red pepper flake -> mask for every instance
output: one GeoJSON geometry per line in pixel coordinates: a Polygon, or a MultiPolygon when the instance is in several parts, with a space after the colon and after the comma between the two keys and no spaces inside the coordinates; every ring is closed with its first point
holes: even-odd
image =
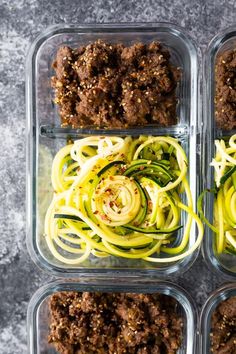
{"type": "Polygon", "coordinates": [[[102,220],[107,220],[108,219],[107,215],[103,214],[100,215],[102,220]]]}
{"type": "Polygon", "coordinates": [[[126,168],[128,167],[124,166],[120,168],[121,173],[123,173],[128,169],[126,168]]]}

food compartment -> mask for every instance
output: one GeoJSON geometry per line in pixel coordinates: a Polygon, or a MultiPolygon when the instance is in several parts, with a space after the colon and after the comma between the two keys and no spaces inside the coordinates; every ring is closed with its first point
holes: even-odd
{"type": "Polygon", "coordinates": [[[49,326],[50,321],[49,302],[50,296],[57,292],[66,291],[116,293],[134,293],[153,294],[157,293],[172,297],[177,303],[175,313],[181,318],[183,323],[182,334],[182,343],[180,349],[176,352],[179,354],[194,354],[196,349],[196,336],[197,316],[195,306],[188,294],[184,290],[173,284],[166,282],[158,282],[154,285],[147,281],[134,279],[120,280],[119,284],[115,283],[114,278],[97,280],[84,278],[78,282],[62,282],[58,281],[45,285],[35,293],[30,302],[28,309],[27,323],[28,333],[28,349],[31,354],[57,353],[52,344],[48,344],[49,326]]]}
{"type": "MultiPolygon", "coordinates": [[[[194,45],[187,35],[174,26],[166,24],[137,24],[129,26],[125,25],[118,26],[114,25],[94,26],[64,27],[54,26],[44,33],[34,42],[28,55],[27,70],[28,145],[27,196],[27,242],[29,251],[34,261],[49,272],[62,276],[77,276],[81,272],[95,272],[99,273],[115,271],[126,273],[131,272],[154,272],[158,271],[158,275],[168,275],[181,269],[185,271],[193,262],[197,256],[197,252],[187,256],[185,259],[171,263],[164,263],[156,264],[135,259],[129,260],[120,257],[98,258],[90,257],[84,262],[78,265],[66,265],[54,258],[46,245],[44,231],[44,223],[46,212],[51,200],[53,191],[51,183],[51,167],[54,156],[63,145],[70,139],[74,140],[88,136],[129,136],[136,137],[140,135],[165,136],[170,136],[178,139],[186,154],[189,162],[188,171],[189,180],[194,206],[195,206],[199,183],[197,168],[197,134],[199,130],[197,116],[197,53],[194,45]],[[57,109],[53,103],[53,93],[50,82],[53,72],[51,65],[59,46],[66,45],[76,47],[93,42],[99,38],[112,43],[123,43],[128,46],[138,42],[147,43],[158,40],[170,51],[172,63],[181,68],[182,72],[177,94],[179,101],[177,114],[179,118],[178,124],[170,127],[159,127],[147,126],[138,128],[102,129],[87,128],[75,129],[68,127],[61,127],[57,109]]],[[[193,246],[197,238],[197,229],[193,223],[191,228],[189,246],[193,246]]],[[[181,211],[181,225],[186,226],[186,214],[181,211]]],[[[176,246],[183,235],[183,230],[177,231],[176,246]]]]}
{"type": "MultiPolygon", "coordinates": [[[[205,61],[205,73],[204,116],[203,134],[202,161],[203,171],[202,176],[204,183],[204,188],[212,189],[212,193],[206,193],[204,200],[204,214],[207,220],[213,225],[214,223],[214,190],[219,191],[220,189],[216,189],[215,182],[218,188],[222,186],[229,188],[234,186],[233,181],[234,168],[235,164],[226,159],[228,166],[221,172],[221,166],[215,176],[215,169],[219,163],[224,163],[224,157],[219,157],[222,153],[219,149],[224,140],[223,152],[230,147],[229,143],[232,136],[236,133],[236,129],[232,129],[232,122],[227,123],[226,114],[233,118],[232,112],[233,100],[230,104],[227,100],[231,101],[230,97],[233,83],[233,68],[229,69],[233,64],[233,60],[230,64],[229,58],[225,57],[225,53],[236,48],[236,33],[234,28],[230,28],[214,37],[209,46],[205,61]],[[221,119],[225,119],[224,123],[217,124],[216,119],[216,114],[221,119]],[[219,83],[217,87],[215,82],[216,78],[216,64],[218,65],[217,72],[219,83]],[[209,166],[216,157],[216,151],[218,151],[217,161],[213,162],[215,167],[209,166]],[[219,58],[221,58],[223,67],[220,67],[219,58]],[[225,86],[221,87],[226,80],[227,72],[228,76],[225,86]],[[216,139],[219,141],[217,149],[215,143],[216,139]],[[224,90],[223,98],[219,97],[224,90]],[[217,113],[216,109],[222,111],[217,113]],[[217,96],[214,95],[217,89],[217,96]],[[228,187],[225,183],[229,183],[228,187]]],[[[235,277],[236,273],[236,260],[232,244],[228,240],[228,236],[234,244],[234,235],[226,235],[226,230],[233,230],[234,224],[230,209],[234,212],[235,206],[231,197],[228,201],[226,197],[227,190],[225,189],[223,200],[218,199],[218,201],[223,203],[224,220],[228,226],[224,226],[224,237],[220,238],[207,226],[205,230],[205,238],[203,248],[204,257],[211,266],[218,271],[222,272],[229,277],[235,277]],[[228,212],[230,215],[230,221],[228,217],[228,212]]],[[[231,160],[233,161],[235,155],[231,152],[231,160]]],[[[217,214],[219,209],[215,209],[216,216],[217,214]]],[[[219,231],[221,227],[217,227],[219,231]]]]}
{"type": "Polygon", "coordinates": [[[211,294],[204,306],[201,313],[200,322],[200,348],[201,353],[208,353],[212,352],[211,340],[214,340],[215,346],[219,346],[218,350],[215,348],[215,354],[222,350],[228,353],[236,346],[232,342],[235,336],[234,326],[235,314],[236,292],[236,285],[232,282],[221,287],[211,294]],[[221,308],[219,313],[219,306],[223,304],[225,308],[221,308]],[[214,322],[212,322],[212,317],[214,313],[214,322]],[[228,301],[233,301],[234,305],[231,303],[228,301]],[[227,327],[227,333],[225,333],[226,329],[227,327]],[[219,325],[219,329],[217,325],[219,325]]]}
{"type": "MultiPolygon", "coordinates": [[[[33,170],[34,176],[32,180],[32,194],[29,201],[36,201],[31,205],[30,224],[30,232],[28,235],[28,247],[33,260],[42,267],[48,271],[63,276],[76,276],[81,272],[105,272],[120,271],[124,273],[135,272],[157,272],[161,276],[168,275],[179,270],[184,272],[190,266],[197,256],[197,251],[194,252],[179,260],[171,261],[171,258],[188,251],[195,243],[200,241],[203,230],[198,228],[193,217],[190,227],[189,220],[190,216],[189,211],[176,206],[180,219],[176,227],[176,231],[173,230],[175,237],[175,241],[171,241],[172,247],[176,247],[186,241],[185,246],[176,253],[171,254],[167,254],[162,251],[158,257],[167,259],[159,262],[143,260],[140,256],[134,259],[124,258],[118,255],[106,257],[98,257],[91,253],[84,261],[76,263],[71,260],[75,258],[73,254],[65,255],[64,250],[61,254],[70,260],[66,263],[55,255],[46,241],[45,234],[45,217],[53,196],[53,187],[51,181],[51,176],[52,162],[54,157],[62,147],[66,146],[67,142],[66,138],[58,139],[54,139],[50,137],[39,136],[39,144],[36,148],[37,161],[34,161],[33,170]],[[189,227],[189,233],[185,232],[189,227]]],[[[197,196],[197,187],[195,179],[188,177],[196,173],[196,164],[193,163],[196,156],[195,147],[192,143],[194,137],[190,137],[188,133],[180,131],[178,135],[176,130],[175,136],[183,149],[187,153],[187,157],[190,164],[187,173],[188,181],[192,196],[193,206],[197,196]],[[193,157],[189,160],[190,155],[193,157]]],[[[71,211],[62,212],[59,205],[56,213],[50,224],[55,221],[58,217],[67,219],[69,215],[59,216],[64,213],[71,215],[71,211]]],[[[187,195],[182,188],[180,194],[182,202],[186,205],[190,205],[187,195]]],[[[123,140],[122,135],[111,136],[107,133],[106,137],[117,138],[123,140]]],[[[127,139],[139,139],[139,133],[137,130],[136,134],[127,139]]],[[[133,182],[133,176],[129,177],[121,177],[133,182]]],[[[78,215],[73,211],[72,219],[78,218],[78,215]]],[[[84,136],[78,139],[79,142],[89,138],[84,136]]],[[[58,171],[54,169],[54,176],[58,177],[58,171]]],[[[143,173],[141,164],[138,173],[143,173]]],[[[141,250],[144,240],[140,245],[136,245],[141,250]]],[[[120,245],[124,248],[119,251],[126,252],[124,245],[120,245]]],[[[153,139],[161,138],[161,136],[155,135],[153,139]]],[[[89,221],[86,219],[82,219],[86,221],[85,228],[89,221]]],[[[86,215],[93,219],[87,211],[86,215]]],[[[119,237],[124,241],[124,235],[119,237]]],[[[148,162],[145,168],[149,168],[148,162]]],[[[93,135],[94,141],[97,137],[93,135]]],[[[129,232],[126,237],[129,239],[129,232]]],[[[73,135],[76,139],[78,135],[73,135]]],[[[153,227],[149,227],[152,232],[153,227]]],[[[123,171],[117,174],[123,174],[123,171]]],[[[177,198],[175,204],[178,203],[177,198]]],[[[147,233],[147,229],[143,230],[147,233]]]]}
{"type": "MultiPolygon", "coordinates": [[[[189,127],[191,123],[195,126],[197,104],[196,100],[197,70],[197,61],[196,48],[188,36],[180,29],[174,25],[170,24],[157,24],[103,25],[60,26],[55,26],[50,28],[45,32],[32,44],[31,49],[28,55],[27,66],[27,80],[28,92],[27,96],[32,123],[38,130],[44,125],[44,132],[54,127],[54,132],[60,131],[61,125],[58,109],[54,102],[55,93],[51,86],[51,79],[55,74],[52,64],[55,59],[58,49],[63,46],[68,46],[75,48],[87,45],[94,42],[99,39],[108,43],[114,44],[123,44],[128,47],[136,43],[147,44],[158,40],[170,53],[170,61],[173,66],[180,68],[181,76],[177,89],[176,95],[178,99],[177,111],[178,125],[185,125],[189,127]]],[[[141,126],[145,126],[140,122],[141,126]]]]}

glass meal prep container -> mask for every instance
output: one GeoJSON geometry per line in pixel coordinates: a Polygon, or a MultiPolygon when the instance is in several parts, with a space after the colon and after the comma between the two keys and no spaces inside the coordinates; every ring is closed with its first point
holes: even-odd
{"type": "Polygon", "coordinates": [[[166,281],[158,281],[155,283],[141,279],[133,278],[121,278],[118,284],[115,278],[100,279],[82,278],[78,281],[55,281],[41,287],[32,297],[28,307],[27,320],[28,342],[28,350],[30,354],[56,354],[55,350],[51,344],[48,344],[49,324],[49,298],[53,293],[63,291],[77,291],[81,292],[85,291],[94,292],[123,292],[146,293],[158,293],[167,295],[173,297],[177,302],[177,312],[183,319],[183,338],[181,347],[177,354],[193,354],[197,353],[196,348],[197,333],[196,329],[198,320],[195,305],[190,297],[183,289],[178,286],[166,281]]]}
{"type": "MultiPolygon", "coordinates": [[[[180,270],[186,270],[196,258],[198,251],[178,262],[158,265],[138,260],[130,260],[114,257],[96,259],[90,258],[78,266],[71,266],[65,265],[54,259],[47,247],[43,234],[44,217],[52,196],[52,190],[50,174],[53,157],[60,148],[65,145],[68,137],[76,139],[90,135],[103,135],[137,136],[142,134],[151,135],[169,135],[179,139],[187,155],[189,162],[189,180],[194,205],[198,194],[199,184],[198,151],[197,136],[199,132],[197,112],[198,100],[197,88],[198,72],[198,57],[196,48],[189,36],[175,25],[162,23],[150,24],[80,25],[69,26],[67,25],[53,26],[39,36],[32,45],[28,55],[26,67],[27,130],[27,222],[27,243],[30,254],[35,263],[52,274],[75,277],[82,273],[93,273],[122,272],[122,274],[139,273],[151,273],[161,276],[166,276],[180,270]],[[157,40],[161,42],[170,50],[172,63],[182,69],[182,75],[177,90],[177,96],[179,100],[177,114],[179,121],[177,125],[169,127],[158,127],[152,126],[124,129],[74,129],[61,127],[59,115],[57,109],[53,103],[54,93],[50,84],[50,80],[53,74],[52,63],[55,57],[57,49],[64,44],[74,47],[80,46],[96,40],[101,39],[114,43],[121,42],[127,45],[140,41],[145,43],[157,40]]],[[[189,245],[193,245],[196,239],[196,228],[193,222],[189,245]]],[[[181,224],[185,225],[185,216],[181,215],[181,224]]],[[[181,229],[177,237],[177,241],[181,234],[181,229]]]]}
{"type": "MultiPolygon", "coordinates": [[[[215,118],[215,107],[214,103],[215,85],[215,64],[217,56],[225,51],[236,47],[236,32],[235,27],[231,27],[215,36],[210,43],[207,52],[205,60],[204,75],[205,79],[204,86],[205,91],[204,94],[205,101],[203,105],[204,109],[205,124],[204,126],[202,154],[201,153],[202,163],[202,178],[205,183],[205,188],[214,188],[214,168],[209,166],[215,154],[215,149],[214,140],[230,136],[236,133],[236,130],[225,131],[217,128],[215,118]]],[[[206,226],[203,247],[203,251],[204,257],[209,265],[214,269],[223,274],[229,277],[236,277],[236,256],[224,253],[218,254],[216,250],[216,245],[215,234],[206,226]]],[[[207,193],[205,200],[204,213],[207,219],[213,224],[213,210],[214,198],[213,193],[207,193]]]]}
{"type": "Polygon", "coordinates": [[[210,348],[211,348],[210,338],[211,328],[211,323],[212,315],[217,306],[223,301],[231,297],[236,296],[236,284],[234,283],[230,283],[225,285],[224,285],[212,293],[206,302],[203,308],[201,313],[200,320],[199,349],[201,353],[209,353],[211,352],[210,348]]]}

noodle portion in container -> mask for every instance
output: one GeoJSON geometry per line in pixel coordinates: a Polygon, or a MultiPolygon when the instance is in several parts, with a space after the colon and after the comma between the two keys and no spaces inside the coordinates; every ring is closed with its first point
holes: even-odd
{"type": "Polygon", "coordinates": [[[91,254],[96,257],[106,257],[113,256],[132,259],[142,259],[148,262],[164,263],[169,262],[175,262],[188,256],[200,245],[203,235],[203,225],[194,211],[192,197],[187,177],[188,165],[186,154],[177,139],[171,137],[157,136],[141,136],[137,138],[113,136],[92,136],[75,141],[59,150],[54,159],[52,167],[52,183],[54,191],[53,199],[48,209],[45,219],[45,236],[47,245],[54,257],[64,264],[76,265],[86,260],[91,254]],[[198,225],[198,236],[194,244],[189,245],[191,226],[193,221],[198,225]],[[181,225],[181,211],[187,214],[185,225],[181,225]],[[183,228],[181,238],[177,237],[177,231],[183,228]]]}
{"type": "Polygon", "coordinates": [[[236,177],[236,133],[226,141],[223,139],[215,139],[216,153],[210,165],[214,167],[215,173],[214,181],[215,183],[215,188],[209,191],[215,194],[214,207],[214,221],[212,225],[203,215],[202,206],[201,207],[203,197],[206,191],[205,190],[199,198],[199,207],[202,218],[210,228],[216,234],[216,249],[219,254],[223,253],[236,254],[236,177]]]}

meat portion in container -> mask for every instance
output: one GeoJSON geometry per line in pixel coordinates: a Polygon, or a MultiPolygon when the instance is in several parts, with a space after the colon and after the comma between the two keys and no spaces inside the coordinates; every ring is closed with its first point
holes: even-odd
{"type": "Polygon", "coordinates": [[[177,302],[171,297],[161,294],[106,293],[72,292],[58,292],[51,296],[50,301],[50,310],[51,316],[49,342],[52,343],[60,354],[153,354],[175,354],[181,345],[183,320],[177,315],[177,302]]]}
{"type": "Polygon", "coordinates": [[[229,130],[236,128],[236,49],[234,50],[227,50],[217,57],[215,68],[215,115],[218,128],[229,130]]]}
{"type": "Polygon", "coordinates": [[[62,126],[83,127],[87,126],[108,127],[126,127],[151,124],[166,126],[177,124],[176,108],[177,104],[176,87],[180,77],[180,69],[171,65],[169,51],[158,42],[153,42],[149,44],[137,43],[127,48],[122,44],[111,44],[98,40],[86,46],[75,49],[65,46],[59,48],[53,66],[56,74],[52,79],[52,85],[55,90],[55,102],[59,107],[62,126]]]}
{"type": "Polygon", "coordinates": [[[236,354],[236,297],[232,297],[220,303],[214,312],[212,317],[212,321],[211,328],[212,326],[211,335],[211,352],[214,354],[236,354]]]}

